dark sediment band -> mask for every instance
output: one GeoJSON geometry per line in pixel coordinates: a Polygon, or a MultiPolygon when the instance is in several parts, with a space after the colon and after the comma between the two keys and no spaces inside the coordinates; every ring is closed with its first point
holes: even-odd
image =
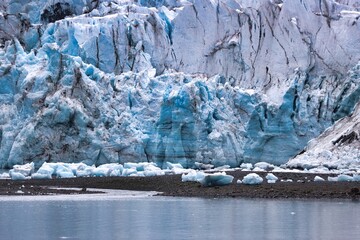
{"type": "MultiPolygon", "coordinates": [[[[34,180],[34,179],[22,181],[0,180],[0,195],[35,195],[58,194],[72,194],[95,193],[87,190],[88,188],[111,189],[133,190],[144,191],[157,191],[166,196],[219,198],[226,197],[253,198],[282,198],[319,199],[317,198],[328,199],[338,198],[347,199],[360,199],[360,182],[314,182],[313,180],[316,175],[327,179],[328,174],[294,173],[273,173],[280,179],[276,184],[263,183],[259,185],[252,185],[236,184],[236,179],[241,179],[250,172],[236,171],[227,173],[234,176],[234,180],[232,184],[226,186],[216,187],[204,187],[195,182],[181,182],[181,175],[171,175],[151,177],[101,177],[61,179],[41,180],[34,180]],[[57,189],[57,187],[64,188],[79,188],[83,190],[57,189]],[[293,182],[286,182],[289,178],[293,182]]],[[[266,172],[257,173],[265,179],[266,172]]]]}

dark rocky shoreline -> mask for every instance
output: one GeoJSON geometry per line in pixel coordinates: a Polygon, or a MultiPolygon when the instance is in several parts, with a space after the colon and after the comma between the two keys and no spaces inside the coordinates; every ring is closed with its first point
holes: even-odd
{"type": "MultiPolygon", "coordinates": [[[[61,194],[73,194],[98,193],[102,191],[89,191],[88,188],[96,189],[113,189],[162,192],[158,195],[166,196],[183,197],[227,198],[225,197],[242,198],[261,198],[282,199],[287,198],[310,199],[360,199],[360,182],[314,182],[313,180],[316,175],[326,179],[331,174],[295,173],[273,173],[280,179],[276,184],[270,184],[265,182],[259,185],[252,185],[236,184],[236,179],[241,179],[250,172],[238,171],[231,171],[226,173],[234,176],[234,180],[232,184],[226,186],[216,187],[204,187],[195,182],[181,182],[181,175],[172,175],[149,177],[100,177],[38,180],[32,179],[22,181],[4,180],[0,179],[0,195],[38,195],[61,194]],[[293,182],[286,182],[289,178],[293,182]],[[77,188],[80,190],[74,189],[65,189],[68,188],[77,188]]],[[[266,172],[257,172],[260,176],[265,177],[266,172]]]]}

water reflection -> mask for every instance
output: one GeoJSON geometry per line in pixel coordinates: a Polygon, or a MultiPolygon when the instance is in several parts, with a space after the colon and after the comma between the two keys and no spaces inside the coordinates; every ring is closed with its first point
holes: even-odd
{"type": "Polygon", "coordinates": [[[0,218],[0,227],[1,239],[356,239],[360,233],[360,206],[358,202],[316,201],[241,200],[237,199],[200,199],[166,198],[153,197],[96,201],[92,199],[85,201],[76,201],[75,196],[73,201],[8,201],[1,201],[0,218]]]}

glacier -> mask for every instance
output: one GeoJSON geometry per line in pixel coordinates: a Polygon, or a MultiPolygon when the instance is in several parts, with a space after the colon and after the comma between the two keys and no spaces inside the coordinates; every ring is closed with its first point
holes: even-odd
{"type": "MultiPolygon", "coordinates": [[[[321,1],[303,0],[286,1],[276,0],[193,0],[189,1],[71,0],[5,0],[0,3],[0,168],[7,168],[33,162],[35,169],[52,162],[84,163],[90,166],[94,165],[150,162],[161,168],[166,168],[169,163],[178,163],[187,168],[197,168],[198,164],[237,167],[244,163],[268,162],[277,165],[293,161],[314,163],[310,140],[319,137],[325,130],[341,124],[359,111],[353,112],[360,98],[360,7],[357,0],[325,0],[321,1]]],[[[354,158],[359,159],[357,139],[349,148],[354,158]]],[[[322,155],[333,156],[331,147],[322,155]]]]}

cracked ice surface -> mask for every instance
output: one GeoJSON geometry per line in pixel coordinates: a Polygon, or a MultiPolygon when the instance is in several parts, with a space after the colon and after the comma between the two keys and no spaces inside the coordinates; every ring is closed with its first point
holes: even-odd
{"type": "Polygon", "coordinates": [[[358,20],[360,8],[356,1],[257,1],[235,0],[213,1],[134,1],[118,0],[114,1],[66,0],[49,1],[8,0],[0,2],[0,166],[5,167],[32,162],[39,168],[44,162],[81,162],[91,165],[132,162],[154,162],[161,167],[168,162],[179,163],[186,167],[196,167],[196,163],[237,166],[244,162],[254,163],[264,161],[274,164],[282,164],[302,150],[309,140],[315,138],[338,120],[350,114],[359,99],[360,26],[358,20]]]}

